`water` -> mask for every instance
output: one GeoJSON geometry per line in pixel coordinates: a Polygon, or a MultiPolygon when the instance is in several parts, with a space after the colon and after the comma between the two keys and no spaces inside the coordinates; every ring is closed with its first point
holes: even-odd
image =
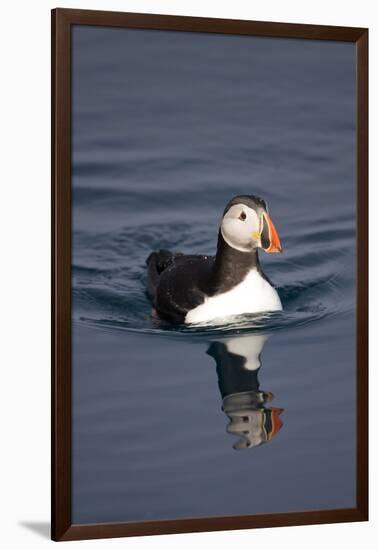
{"type": "Polygon", "coordinates": [[[80,523],[145,520],[351,507],[355,505],[355,54],[354,44],[88,27],[73,28],[73,254],[72,258],[73,352],[73,522],[80,523]],[[285,252],[281,255],[260,254],[261,264],[278,289],[285,311],[260,318],[244,316],[216,326],[176,326],[154,319],[145,291],[145,260],[152,249],[165,248],[183,252],[213,254],[222,210],[235,194],[260,194],[268,203],[285,252]]]}

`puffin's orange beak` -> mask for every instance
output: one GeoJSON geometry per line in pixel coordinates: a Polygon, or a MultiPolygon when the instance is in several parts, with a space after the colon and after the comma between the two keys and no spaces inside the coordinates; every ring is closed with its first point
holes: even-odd
{"type": "Polygon", "coordinates": [[[271,253],[282,252],[282,248],[278,234],[276,229],[271,219],[268,214],[264,212],[263,215],[263,227],[261,239],[263,248],[267,253],[271,253]]]}

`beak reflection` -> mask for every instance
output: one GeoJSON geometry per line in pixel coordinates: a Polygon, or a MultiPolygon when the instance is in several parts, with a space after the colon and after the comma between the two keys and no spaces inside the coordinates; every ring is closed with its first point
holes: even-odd
{"type": "Polygon", "coordinates": [[[239,437],[238,441],[233,445],[234,449],[238,450],[256,447],[271,440],[276,435],[283,425],[280,416],[284,409],[268,406],[274,397],[272,393],[261,390],[258,378],[258,373],[261,367],[261,353],[268,337],[261,335],[248,335],[212,342],[206,353],[215,359],[218,378],[218,384],[222,399],[222,409],[230,421],[227,427],[227,432],[239,437]]]}

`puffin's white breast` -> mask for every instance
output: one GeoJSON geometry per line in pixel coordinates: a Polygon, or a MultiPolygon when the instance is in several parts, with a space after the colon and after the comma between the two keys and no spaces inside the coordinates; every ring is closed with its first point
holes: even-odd
{"type": "Polygon", "coordinates": [[[256,313],[282,310],[282,305],[277,292],[260,274],[257,269],[253,269],[248,274],[244,280],[232,289],[222,294],[207,298],[203,303],[187,313],[185,319],[185,323],[198,323],[211,321],[214,319],[248,313],[256,313]]]}

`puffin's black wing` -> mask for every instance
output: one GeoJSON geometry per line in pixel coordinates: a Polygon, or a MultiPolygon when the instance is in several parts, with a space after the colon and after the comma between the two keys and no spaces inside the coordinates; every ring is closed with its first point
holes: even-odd
{"type": "Polygon", "coordinates": [[[166,250],[159,250],[159,251],[151,253],[146,260],[147,268],[147,291],[150,298],[155,303],[156,290],[160,277],[161,273],[173,262],[175,257],[181,255],[181,253],[174,253],[170,251],[166,250]]]}
{"type": "Polygon", "coordinates": [[[204,300],[214,258],[208,256],[186,255],[165,250],[151,253],[147,260],[147,289],[150,297],[159,315],[171,321],[183,322],[187,312],[201,304],[204,300]]]}

